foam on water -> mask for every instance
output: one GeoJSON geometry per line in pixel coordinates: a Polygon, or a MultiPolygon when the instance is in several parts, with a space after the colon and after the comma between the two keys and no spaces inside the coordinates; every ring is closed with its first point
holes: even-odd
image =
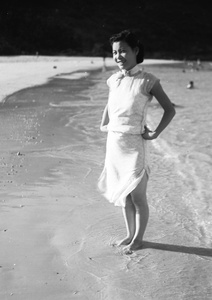
{"type": "Polygon", "coordinates": [[[57,78],[72,80],[74,80],[82,78],[89,76],[89,73],[87,72],[74,72],[70,74],[63,74],[57,75],[57,78]]]}
{"type": "MultiPolygon", "coordinates": [[[[212,123],[211,119],[212,109],[211,101],[212,87],[211,83],[212,77],[211,69],[203,69],[198,71],[190,70],[183,72],[180,68],[173,72],[162,68],[158,76],[161,80],[163,86],[173,102],[176,104],[176,115],[171,124],[157,140],[153,142],[154,147],[165,157],[174,162],[175,170],[182,180],[186,190],[183,196],[183,201],[188,204],[197,225],[203,233],[204,239],[207,244],[211,243],[212,232],[211,211],[212,207],[211,200],[212,190],[211,186],[212,174],[212,155],[211,148],[212,138],[211,127],[212,123]],[[190,90],[186,89],[186,83],[191,80],[194,82],[194,89],[190,90]]],[[[154,129],[159,119],[159,108],[155,107],[150,110],[151,119],[150,123],[154,129]]]]}
{"type": "Polygon", "coordinates": [[[201,228],[202,233],[205,240],[207,244],[211,244],[212,234],[211,228],[211,224],[210,220],[206,216],[206,212],[207,206],[204,200],[204,187],[201,179],[197,173],[196,174],[195,166],[187,159],[186,163],[182,163],[179,158],[179,154],[172,149],[170,145],[164,140],[162,138],[152,141],[152,143],[156,150],[163,154],[164,159],[171,160],[173,161],[177,174],[181,177],[185,184],[188,177],[193,186],[194,187],[190,186],[191,191],[181,197],[185,203],[189,204],[190,210],[192,210],[193,215],[195,218],[195,222],[197,227],[201,228]]]}

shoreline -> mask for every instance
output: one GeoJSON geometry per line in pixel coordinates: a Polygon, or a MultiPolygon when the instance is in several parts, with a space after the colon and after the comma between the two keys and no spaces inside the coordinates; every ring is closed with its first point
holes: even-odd
{"type": "MultiPolygon", "coordinates": [[[[4,101],[8,96],[23,89],[39,85],[44,84],[50,79],[61,74],[68,74],[80,71],[100,69],[104,66],[102,57],[84,57],[42,56],[16,56],[12,57],[4,56],[0,56],[0,103],[4,101]]],[[[174,64],[179,63],[179,61],[169,60],[163,60],[147,59],[142,63],[143,65],[160,64],[174,64]]],[[[105,67],[116,67],[116,66],[112,58],[106,58],[105,63],[105,67]]]]}

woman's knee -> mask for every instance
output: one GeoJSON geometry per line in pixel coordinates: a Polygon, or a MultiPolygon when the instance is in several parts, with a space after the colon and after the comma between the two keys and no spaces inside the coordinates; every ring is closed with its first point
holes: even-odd
{"type": "Polygon", "coordinates": [[[148,178],[146,173],[145,172],[144,176],[139,184],[135,189],[135,190],[131,192],[131,198],[134,205],[139,207],[143,206],[142,207],[148,206],[147,202],[146,191],[148,178]]]}
{"type": "Polygon", "coordinates": [[[143,195],[135,195],[132,197],[132,201],[136,209],[140,210],[141,208],[142,210],[148,208],[148,206],[147,199],[145,194],[141,194],[143,195]]]}

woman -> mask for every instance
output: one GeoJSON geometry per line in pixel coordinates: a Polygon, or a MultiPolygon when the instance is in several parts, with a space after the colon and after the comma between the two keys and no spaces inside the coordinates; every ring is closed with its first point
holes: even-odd
{"type": "Polygon", "coordinates": [[[170,100],[164,91],[159,81],[155,76],[140,69],[137,64],[143,62],[143,47],[134,34],[130,30],[126,30],[115,35],[110,38],[113,54],[113,58],[119,67],[120,71],[110,77],[107,81],[109,88],[109,94],[108,103],[104,111],[100,129],[108,132],[106,151],[105,163],[103,171],[99,179],[98,186],[103,195],[114,205],[122,207],[127,231],[127,236],[117,244],[124,245],[125,252],[129,253],[142,247],[143,236],[148,222],[149,214],[149,209],[146,196],[146,192],[149,173],[149,169],[147,155],[147,144],[148,140],[156,139],[159,135],[169,124],[175,114],[175,110],[170,100]],[[146,124],[146,116],[148,105],[154,96],[164,110],[163,116],[157,127],[154,131],[149,130],[146,124]]]}

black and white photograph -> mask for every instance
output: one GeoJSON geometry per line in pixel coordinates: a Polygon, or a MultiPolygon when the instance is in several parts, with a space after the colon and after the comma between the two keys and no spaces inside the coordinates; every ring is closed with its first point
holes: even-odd
{"type": "Polygon", "coordinates": [[[0,300],[212,300],[212,67],[212,5],[207,1],[134,0],[130,1],[64,0],[48,2],[34,1],[26,3],[14,0],[8,0],[0,5],[0,300]]]}

